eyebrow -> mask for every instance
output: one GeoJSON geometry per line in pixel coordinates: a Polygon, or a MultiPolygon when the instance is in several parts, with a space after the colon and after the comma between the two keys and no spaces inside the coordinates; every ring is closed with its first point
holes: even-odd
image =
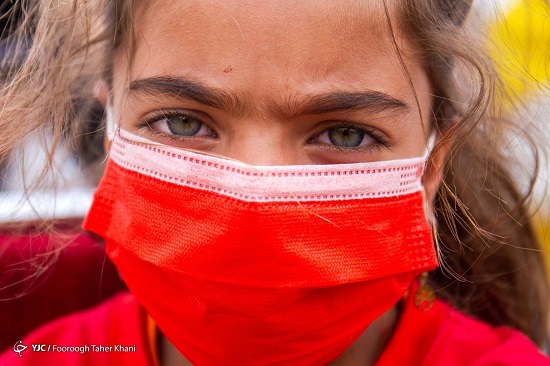
{"type": "MultiPolygon", "coordinates": [[[[283,103],[272,101],[269,105],[269,109],[280,117],[287,118],[300,115],[324,114],[337,112],[364,111],[372,113],[392,113],[399,112],[404,113],[411,110],[408,104],[383,92],[370,90],[362,91],[342,91],[338,90],[333,92],[327,92],[314,95],[289,95],[283,103]]],[[[199,82],[187,78],[168,76],[159,76],[134,80],[130,85],[131,94],[137,93],[156,97],[161,96],[167,96],[191,101],[218,109],[223,109],[234,115],[251,114],[251,108],[243,96],[220,89],[206,86],[199,82]]]]}

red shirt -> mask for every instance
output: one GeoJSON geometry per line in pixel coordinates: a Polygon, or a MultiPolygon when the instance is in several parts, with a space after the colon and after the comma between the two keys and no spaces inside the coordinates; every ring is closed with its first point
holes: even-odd
{"type": "Polygon", "coordinates": [[[414,304],[412,295],[405,303],[404,310],[397,327],[385,350],[375,365],[380,366],[410,365],[435,366],[489,366],[522,365],[520,366],[550,365],[550,359],[543,355],[529,339],[517,330],[505,327],[494,327],[465,315],[453,309],[446,303],[440,300],[435,300],[432,307],[428,311],[419,310],[414,304]]]}
{"type": "MultiPolygon", "coordinates": [[[[404,303],[404,308],[395,333],[375,366],[415,365],[430,366],[461,366],[518,365],[527,366],[550,365],[550,359],[539,352],[535,345],[519,332],[509,328],[491,326],[461,314],[442,301],[437,299],[431,308],[425,312],[416,308],[410,296],[404,303]]],[[[151,351],[147,328],[147,315],[132,294],[121,294],[95,308],[62,318],[46,325],[22,339],[22,344],[28,347],[19,355],[10,348],[0,356],[0,365],[53,365],[57,366],[88,365],[155,365],[156,360],[151,351]],[[83,347],[88,346],[83,353],[53,351],[53,345],[64,347],[71,346],[83,347]],[[32,344],[49,346],[51,350],[45,352],[33,351],[32,344]],[[109,352],[98,348],[92,350],[92,345],[98,346],[111,347],[109,352]],[[130,347],[122,349],[115,346],[130,347]]]]}
{"type": "Polygon", "coordinates": [[[13,349],[16,345],[7,349],[0,357],[0,365],[39,365],[70,366],[122,365],[141,366],[154,365],[147,337],[147,315],[134,296],[129,293],[122,293],[94,308],[63,317],[46,324],[22,339],[22,345],[28,347],[18,355],[13,349]],[[80,354],[76,348],[71,351],[53,347],[54,345],[61,347],[89,347],[80,354]],[[44,345],[45,352],[33,351],[32,345],[44,345]],[[135,348],[121,348],[116,346],[131,347],[135,348]],[[93,345],[98,346],[94,350],[93,345]],[[107,347],[111,347],[107,353],[107,347]]]}

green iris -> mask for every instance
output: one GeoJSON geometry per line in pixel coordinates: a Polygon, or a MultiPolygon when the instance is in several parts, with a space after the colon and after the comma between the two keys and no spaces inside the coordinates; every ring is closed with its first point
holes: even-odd
{"type": "Polygon", "coordinates": [[[341,127],[343,128],[338,128],[332,129],[328,131],[328,136],[330,141],[334,146],[342,148],[349,148],[358,147],[364,139],[364,133],[358,130],[351,128],[341,127]]]}
{"type": "Polygon", "coordinates": [[[182,116],[175,116],[166,118],[168,128],[174,135],[183,136],[194,136],[202,129],[203,123],[196,119],[190,117],[182,116]]]}

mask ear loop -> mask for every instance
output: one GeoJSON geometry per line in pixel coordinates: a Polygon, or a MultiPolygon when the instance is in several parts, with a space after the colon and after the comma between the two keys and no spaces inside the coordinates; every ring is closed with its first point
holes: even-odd
{"type": "MultiPolygon", "coordinates": [[[[427,219],[431,226],[435,229],[437,228],[437,221],[434,214],[429,201],[428,201],[426,193],[423,186],[424,205],[424,209],[425,215],[427,219]]],[[[425,160],[424,167],[425,169],[428,163],[428,158],[435,146],[436,134],[434,130],[429,137],[427,143],[425,151],[423,157],[425,160]]]]}
{"type": "Polygon", "coordinates": [[[108,99],[106,105],[105,109],[106,119],[106,127],[107,139],[112,142],[116,134],[120,127],[120,126],[117,120],[115,120],[112,104],[110,103],[110,99],[108,99]]]}
{"type": "MultiPolygon", "coordinates": [[[[414,303],[417,309],[425,312],[431,309],[436,298],[435,294],[428,282],[429,280],[429,276],[428,272],[423,272],[418,279],[418,287],[414,295],[414,303]]],[[[437,228],[438,224],[430,204],[427,198],[426,192],[423,187],[424,207],[425,215],[434,233],[437,232],[437,228]]],[[[428,162],[428,158],[435,146],[436,135],[436,131],[433,131],[427,141],[426,149],[424,153],[425,165],[426,166],[428,162]]],[[[433,239],[437,241],[437,238],[433,239]]]]}
{"type": "Polygon", "coordinates": [[[438,133],[435,131],[433,131],[430,135],[427,141],[427,144],[424,153],[423,157],[427,162],[427,159],[433,150],[435,146],[436,134],[438,133]]]}

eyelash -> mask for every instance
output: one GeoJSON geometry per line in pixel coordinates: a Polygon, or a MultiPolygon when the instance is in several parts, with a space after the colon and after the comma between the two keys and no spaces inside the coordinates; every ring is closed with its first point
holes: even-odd
{"type": "Polygon", "coordinates": [[[160,110],[152,112],[152,113],[140,123],[135,127],[139,130],[143,129],[147,129],[149,133],[151,133],[156,136],[168,138],[174,141],[178,141],[187,140],[191,138],[197,138],[192,136],[187,137],[185,136],[169,135],[165,133],[155,130],[152,126],[153,124],[162,120],[174,117],[187,117],[198,120],[203,124],[215,134],[214,138],[218,137],[214,129],[204,122],[204,118],[190,111],[172,110],[160,110]]]}
{"type": "MultiPolygon", "coordinates": [[[[369,146],[350,148],[343,148],[335,145],[321,144],[327,148],[334,149],[345,152],[362,151],[368,151],[385,147],[387,148],[391,147],[390,141],[384,136],[373,128],[369,128],[364,125],[356,123],[344,121],[336,121],[332,122],[327,122],[322,131],[306,141],[309,143],[313,143],[322,135],[332,129],[346,128],[356,130],[373,139],[376,142],[368,145],[369,146]]],[[[214,129],[204,122],[204,118],[190,111],[172,110],[160,110],[151,113],[149,116],[136,126],[138,130],[144,129],[156,136],[167,138],[174,141],[181,141],[196,137],[190,136],[188,137],[184,136],[170,135],[156,130],[151,125],[164,119],[175,117],[187,117],[195,119],[202,123],[216,135],[212,138],[217,138],[218,136],[214,129]]]]}

